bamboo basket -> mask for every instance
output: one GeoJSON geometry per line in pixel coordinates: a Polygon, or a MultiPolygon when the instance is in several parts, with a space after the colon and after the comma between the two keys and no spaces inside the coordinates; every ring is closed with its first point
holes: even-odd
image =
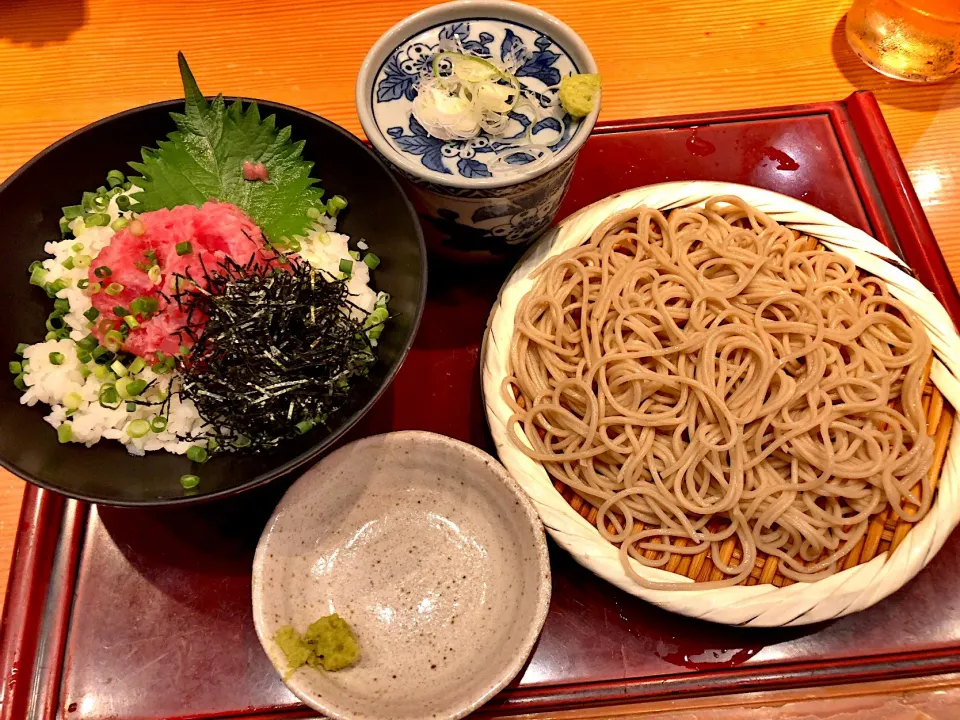
{"type": "MultiPolygon", "coordinates": [[[[960,401],[960,339],[941,304],[909,274],[898,257],[868,235],[809,205],[769,191],[734,184],[697,182],[655,185],[615,195],[580,211],[545,236],[528,252],[506,282],[490,316],[483,351],[483,391],[490,426],[502,461],[533,499],[550,534],[582,564],[623,589],[676,612],[724,623],[768,626],[802,624],[839,616],[868,607],[902,586],[928,562],[960,520],[960,444],[952,433],[956,406],[960,401]],[[533,284],[528,275],[547,259],[583,242],[597,225],[614,212],[646,205],[664,210],[697,205],[713,195],[737,195],[798,233],[810,237],[811,247],[826,248],[850,256],[863,271],[886,280],[891,293],[911,307],[928,329],[935,350],[922,396],[930,435],[934,437],[934,460],[929,474],[935,491],[931,512],[917,524],[901,519],[888,508],[874,516],[864,537],[843,560],[840,572],[816,582],[796,582],[780,574],[777,559],[761,552],[751,575],[738,586],[718,589],[671,591],[645,589],[631,580],[620,565],[616,546],[603,539],[596,528],[597,509],[517,449],[507,435],[506,422],[512,413],[499,393],[506,367],[516,305],[533,284]]],[[[697,583],[725,578],[707,551],[694,556],[674,555],[664,569],[649,568],[631,559],[633,570],[654,581],[677,581],[681,576],[697,583]]],[[[727,564],[739,561],[740,548],[735,537],[727,540],[719,553],[727,564]]],[[[644,555],[653,560],[658,554],[650,549],[644,555]]]]}

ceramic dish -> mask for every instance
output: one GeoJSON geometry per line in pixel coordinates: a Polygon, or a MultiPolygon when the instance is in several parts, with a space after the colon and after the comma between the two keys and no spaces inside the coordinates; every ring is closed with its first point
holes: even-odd
{"type": "Polygon", "coordinates": [[[515,54],[522,61],[515,74],[528,90],[546,99],[564,77],[577,73],[598,73],[597,66],[585,43],[570,27],[544,11],[523,4],[501,0],[463,0],[437,5],[412,15],[386,31],[368,53],[357,77],[356,104],[363,129],[373,146],[400,174],[424,222],[425,234],[433,249],[462,260],[489,260],[530,242],[549,227],[570,182],[577,153],[589,136],[600,112],[600,102],[586,118],[548,118],[537,122],[516,112],[504,137],[481,134],[469,139],[447,141],[431,136],[412,115],[420,75],[443,49],[458,47],[475,56],[500,62],[515,54]],[[532,163],[533,155],[519,153],[512,155],[509,174],[497,172],[493,161],[508,139],[529,133],[532,144],[550,147],[554,154],[545,164],[532,163]]]}
{"type": "Polygon", "coordinates": [[[303,667],[286,680],[291,690],[309,706],[334,718],[461,718],[487,701],[517,674],[530,653],[544,621],[550,599],[550,572],[543,528],[529,500],[498,462],[473,446],[435,434],[412,431],[370,437],[340,448],[303,475],[281,499],[258,544],[253,567],[253,612],[258,637],[279,673],[286,674],[286,661],[273,639],[278,627],[291,624],[300,632],[318,618],[335,612],[352,625],[361,650],[357,664],[337,672],[326,673],[303,667]]]}
{"type": "MultiPolygon", "coordinates": [[[[20,404],[21,394],[9,380],[0,384],[0,464],[19,476],[48,489],[93,502],[118,505],[160,505],[193,502],[226,495],[264,483],[310,461],[353,425],[373,404],[394,377],[415,336],[426,297],[426,257],[421,231],[412,207],[386,166],[354,136],[324,118],[287,106],[257,100],[263,116],[275,113],[279,127],[291,126],[294,139],[306,140],[306,154],[328,190],[350,197],[350,210],[343,215],[342,230],[356,240],[364,238],[375,244],[382,261],[373,278],[377,289],[390,294],[392,319],[378,346],[378,359],[362,387],[358,385],[353,402],[325,430],[319,428],[258,455],[222,454],[203,466],[201,484],[187,495],[178,478],[196,470],[188,458],[159,452],[136,458],[117,442],[103,442],[90,449],[75,443],[59,444],[56,432],[42,419],[47,412],[39,404],[31,409],[20,404]]],[[[13,273],[14,281],[4,283],[0,296],[8,309],[0,321],[0,345],[12,360],[17,344],[43,341],[44,323],[53,301],[27,282],[27,267],[44,254],[44,244],[59,237],[61,206],[75,202],[85,190],[99,186],[110,168],[122,168],[174,128],[169,113],[183,111],[183,99],[133,109],[98,121],[48,147],[0,185],[0,214],[4,219],[2,265],[13,273]]]]}
{"type": "MultiPolygon", "coordinates": [[[[960,408],[960,339],[947,312],[935,297],[905,270],[901,260],[878,241],[829,214],[787,196],[754,187],[714,182],[678,182],[647,186],[612,196],[573,214],[540,240],[523,258],[504,285],[489,320],[482,353],[483,390],[488,420],[502,461],[533,500],[549,533],[585,567],[630,593],[675,612],[720,623],[755,626],[799,625],[831,619],[867,608],[899,589],[930,561],[960,521],[960,434],[949,430],[936,440],[946,453],[930,513],[912,527],[895,549],[815,582],[800,582],[781,587],[768,583],[699,590],[670,591],[643,588],[629,578],[621,564],[617,547],[603,539],[595,525],[583,518],[558,491],[544,468],[517,449],[507,434],[507,424],[512,412],[499,392],[506,372],[517,304],[533,285],[530,274],[548,259],[584,242],[595,228],[614,213],[646,205],[666,211],[673,208],[701,205],[705,199],[720,195],[736,195],[781,223],[816,239],[826,248],[850,257],[861,269],[886,281],[891,293],[911,308],[926,326],[935,350],[930,379],[951,406],[960,408]]],[[[644,566],[631,558],[633,571],[654,582],[690,580],[678,574],[644,566]]]]}

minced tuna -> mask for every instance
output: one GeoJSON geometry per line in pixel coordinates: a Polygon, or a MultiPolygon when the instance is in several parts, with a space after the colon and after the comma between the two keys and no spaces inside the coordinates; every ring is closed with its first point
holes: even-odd
{"type": "Polygon", "coordinates": [[[180,345],[191,345],[190,340],[177,332],[185,325],[186,318],[174,299],[176,274],[200,280],[204,275],[204,267],[211,272],[227,257],[243,265],[255,258],[266,261],[268,256],[262,232],[249,217],[233,204],[210,201],[199,208],[188,205],[142,213],[137,220],[115,234],[109,245],[101,250],[90,266],[89,283],[101,283],[103,290],[91,296],[92,305],[101,313],[93,331],[101,342],[107,331],[118,328],[123,321],[117,314],[117,309],[129,309],[137,298],[154,298],[157,302],[157,312],[149,317],[136,316],[140,326],[130,330],[123,345],[124,350],[151,361],[159,350],[166,355],[175,355],[180,345]]]}

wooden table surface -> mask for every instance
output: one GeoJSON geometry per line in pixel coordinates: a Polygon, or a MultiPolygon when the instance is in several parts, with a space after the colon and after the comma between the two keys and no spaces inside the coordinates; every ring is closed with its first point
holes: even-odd
{"type": "MultiPolygon", "coordinates": [[[[133,4],[126,0],[0,0],[0,181],[56,139],[96,119],[135,106],[181,95],[175,52],[184,51],[204,91],[269,99],[309,109],[361,134],[354,103],[354,79],[367,49],[390,25],[427,4],[424,0],[292,0],[270,3],[259,0],[159,0],[133,4]]],[[[592,49],[604,80],[602,120],[610,120],[793,104],[839,99],[859,88],[875,93],[952,271],[960,276],[960,82],[921,86],[888,80],[863,66],[846,45],[843,35],[843,15],[852,0],[713,0],[540,0],[538,5],[569,23],[592,49]]],[[[20,480],[0,470],[0,600],[5,589],[23,487],[20,480]]]]}

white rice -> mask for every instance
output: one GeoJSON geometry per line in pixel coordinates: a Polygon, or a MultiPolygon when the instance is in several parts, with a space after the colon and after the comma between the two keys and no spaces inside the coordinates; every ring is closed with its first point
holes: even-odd
{"type": "Polygon", "coordinates": [[[365,263],[352,257],[349,253],[349,236],[335,232],[337,220],[323,215],[314,225],[304,238],[300,239],[301,245],[299,255],[314,267],[322,270],[334,277],[341,277],[339,266],[342,259],[352,262],[352,274],[347,283],[348,290],[353,296],[350,300],[368,313],[373,312],[378,300],[378,295],[369,285],[371,272],[365,263]]]}
{"type": "MultiPolygon", "coordinates": [[[[29,361],[29,372],[23,377],[28,389],[21,398],[21,403],[32,406],[40,402],[51,405],[51,412],[44,419],[55,428],[69,421],[72,429],[72,442],[82,443],[89,447],[105,438],[123,442],[131,454],[142,455],[146,451],[163,449],[178,454],[184,454],[190,446],[203,444],[207,441],[181,441],[177,436],[196,436],[203,432],[203,424],[192,401],[180,402],[176,395],[171,399],[167,427],[162,433],[150,432],[139,438],[133,438],[125,432],[133,420],[150,420],[157,416],[157,408],[140,405],[132,412],[126,411],[126,402],[121,402],[115,410],[104,407],[99,403],[99,394],[104,381],[98,380],[93,373],[85,378],[80,373],[81,363],[77,360],[75,342],[67,340],[41,342],[30,346],[24,351],[24,359],[29,361]],[[76,393],[82,398],[79,406],[68,419],[65,403],[69,393],[76,393]],[[56,351],[64,357],[61,365],[53,365],[48,357],[56,351]]],[[[140,379],[150,382],[159,378],[160,382],[137,399],[159,403],[167,384],[166,380],[146,368],[136,376],[140,379]]]]}
{"type": "MultiPolygon", "coordinates": [[[[182,401],[175,393],[170,403],[166,429],[159,433],[152,431],[139,438],[131,437],[126,430],[134,420],[151,420],[157,416],[160,407],[137,405],[133,412],[128,412],[124,401],[115,409],[104,408],[99,402],[101,386],[115,379],[100,380],[92,373],[83,377],[75,343],[90,334],[91,324],[83,314],[93,306],[87,294],[76,286],[77,281],[87,277],[87,268],[65,269],[62,264],[71,256],[88,255],[93,258],[109,244],[115,232],[109,227],[86,227],[80,218],[70,224],[76,237],[45,244],[44,250],[50,257],[42,261],[47,283],[63,278],[70,284],[56,295],[70,302],[70,312],[63,318],[70,329],[70,340],[47,341],[27,346],[23,359],[29,364],[23,378],[27,388],[20,400],[22,404],[33,406],[40,402],[50,406],[51,412],[44,418],[54,429],[69,421],[72,433],[71,441],[91,446],[103,439],[115,440],[123,443],[131,454],[142,455],[147,451],[162,450],[183,455],[192,445],[206,445],[206,439],[184,440],[179,438],[202,437],[206,429],[191,400],[182,401]],[[81,397],[80,406],[70,414],[65,404],[71,392],[81,397]],[[55,366],[50,360],[51,352],[63,355],[63,363],[55,366]]],[[[315,267],[339,279],[341,260],[352,260],[352,274],[347,284],[354,303],[368,313],[386,304],[386,297],[370,289],[370,268],[350,255],[347,235],[336,233],[336,218],[321,216],[301,242],[301,257],[315,267]]],[[[137,400],[160,403],[170,376],[157,376],[147,367],[135,376],[148,382],[158,381],[137,400]]],[[[112,222],[122,216],[130,218],[131,212],[120,213],[113,198],[107,210],[112,222]]]]}

